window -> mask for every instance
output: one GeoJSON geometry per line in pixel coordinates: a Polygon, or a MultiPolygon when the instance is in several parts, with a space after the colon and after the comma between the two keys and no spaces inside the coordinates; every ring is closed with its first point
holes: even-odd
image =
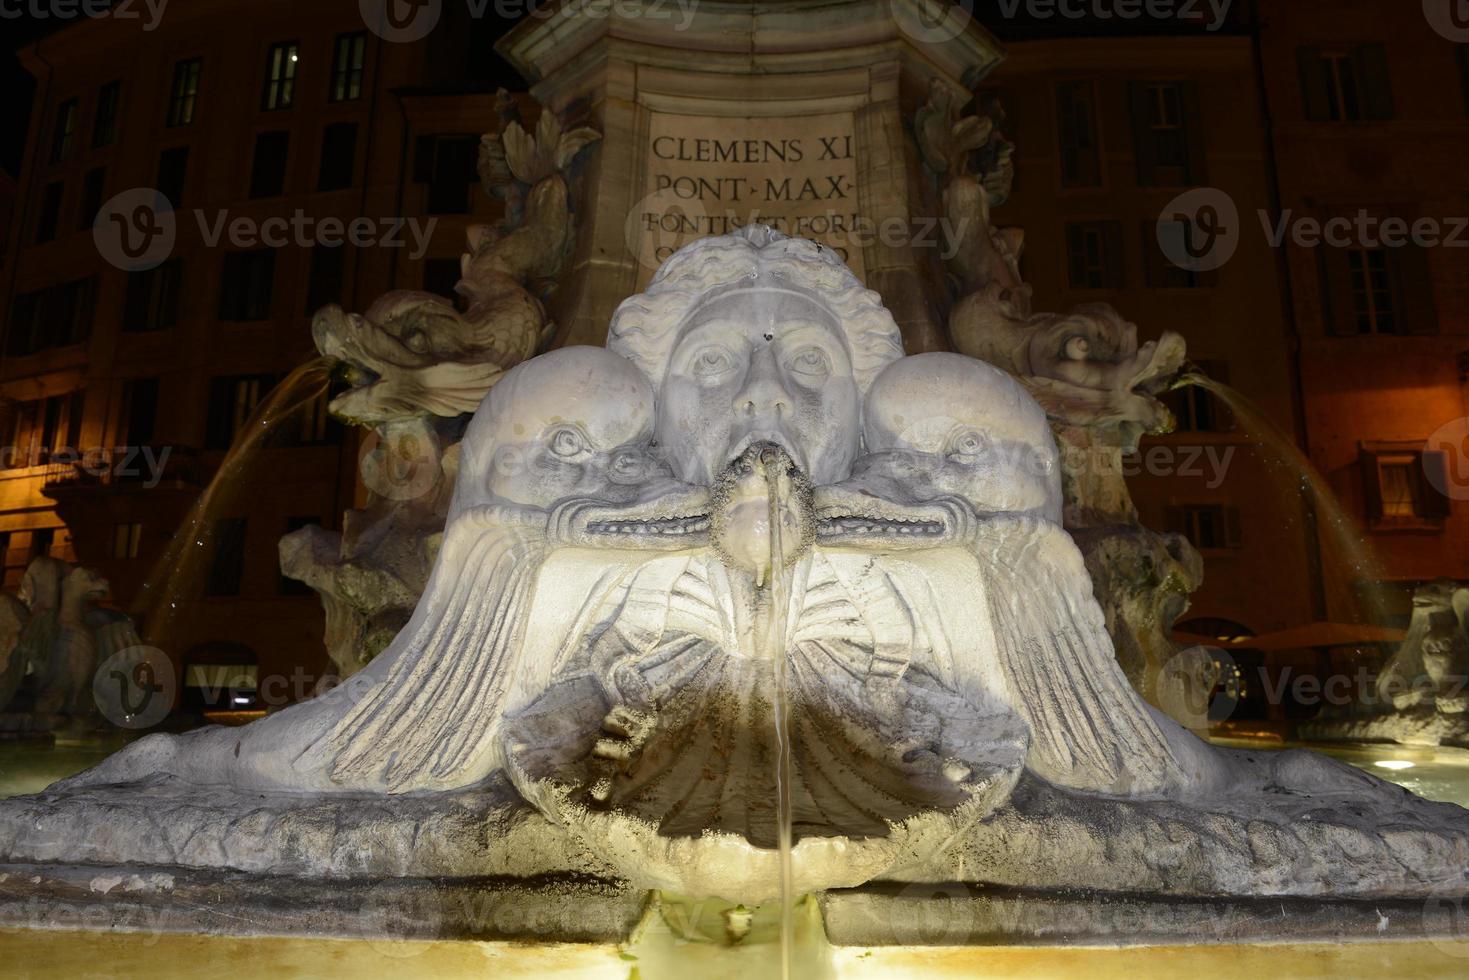
{"type": "Polygon", "coordinates": [[[1420,248],[1322,248],[1317,251],[1322,273],[1326,321],[1329,332],[1341,336],[1432,334],[1439,330],[1429,250],[1420,248]]]}
{"type": "Polygon", "coordinates": [[[264,396],[274,385],[274,377],[267,374],[218,376],[211,380],[206,425],[205,448],[213,450],[228,449],[264,396]]]}
{"type": "Polygon", "coordinates": [[[93,122],[92,147],[98,148],[111,144],[115,137],[116,123],[120,98],[120,81],[114,81],[104,86],[99,90],[96,109],[93,122]]]}
{"type": "Polygon", "coordinates": [[[170,128],[189,124],[194,120],[202,61],[196,58],[177,62],[175,67],[167,118],[167,124],[170,128]]]}
{"type": "Polygon", "coordinates": [[[1238,514],[1235,508],[1219,504],[1179,505],[1167,508],[1165,521],[1168,531],[1182,535],[1201,551],[1232,549],[1241,547],[1238,514]]]}
{"type": "Polygon", "coordinates": [[[58,227],[64,186],[62,182],[57,181],[46,185],[43,191],[41,203],[38,214],[34,240],[38,245],[55,239],[58,227]]]}
{"type": "Polygon", "coordinates": [[[156,428],[160,383],[158,378],[136,378],[125,381],[123,415],[126,426],[123,438],[127,445],[135,447],[147,446],[153,443],[156,428]]]}
{"type": "Polygon", "coordinates": [[[225,321],[257,321],[269,319],[272,295],[275,251],[267,248],[227,253],[224,259],[218,306],[218,319],[225,321]]]}
{"type": "Polygon", "coordinates": [[[143,332],[169,328],[176,324],[181,281],[181,259],[171,259],[154,268],[129,273],[122,329],[129,332],[143,332]]]}
{"type": "Polygon", "coordinates": [[[189,151],[188,147],[175,147],[163,151],[160,155],[157,173],[156,188],[170,203],[175,210],[180,208],[185,187],[189,151]]]}
{"type": "Polygon", "coordinates": [[[1068,225],[1066,231],[1070,288],[1082,290],[1125,289],[1122,234],[1121,224],[1115,220],[1068,225]]]}
{"type": "Polygon", "coordinates": [[[272,45],[268,53],[264,88],[262,94],[262,109],[269,111],[289,108],[293,104],[295,79],[298,61],[298,42],[291,41],[272,45]]]}
{"type": "Polygon", "coordinates": [[[91,229],[103,204],[106,172],[104,167],[90,169],[84,176],[81,200],[77,215],[77,229],[82,231],[91,229]]]}
{"type": "Polygon", "coordinates": [[[141,538],[142,526],[140,522],[115,524],[114,529],[111,557],[115,559],[130,559],[138,557],[139,546],[141,538]]]}
{"type": "Polygon", "coordinates": [[[414,181],[429,184],[425,209],[429,214],[463,214],[469,212],[469,193],[471,184],[477,181],[478,138],[471,135],[434,135],[419,137],[416,144],[414,167],[414,181]]]}
{"type": "Polygon", "coordinates": [[[1417,526],[1441,524],[1450,514],[1450,502],[1444,491],[1448,486],[1448,457],[1443,451],[1425,451],[1421,442],[1399,444],[1387,443],[1364,444],[1359,452],[1364,483],[1366,516],[1373,527],[1390,529],[1394,526],[1417,526]]]}
{"type": "Polygon", "coordinates": [[[247,521],[241,517],[215,520],[212,531],[214,549],[205,584],[205,596],[234,596],[239,594],[243,578],[247,521]]]}
{"type": "Polygon", "coordinates": [[[1093,187],[1102,184],[1100,152],[1093,86],[1088,82],[1061,83],[1057,91],[1058,126],[1061,158],[1062,184],[1067,187],[1093,187]]]}
{"type": "Polygon", "coordinates": [[[365,48],[365,32],[356,32],[338,35],[335,40],[329,101],[338,102],[355,100],[361,97],[365,48]]]}
{"type": "Polygon", "coordinates": [[[59,105],[53,132],[50,159],[50,163],[58,163],[66,159],[71,152],[76,121],[78,101],[74,98],[65,101],[59,105]]]}
{"type": "Polygon", "coordinates": [[[1394,99],[1387,67],[1386,48],[1381,44],[1368,44],[1346,49],[1300,48],[1297,53],[1306,117],[1309,121],[1338,122],[1388,120],[1395,117],[1394,99]]]}
{"type": "Polygon", "coordinates": [[[311,255],[305,313],[310,316],[323,307],[333,303],[340,303],[342,296],[344,268],[345,247],[340,245],[332,246],[317,244],[311,250],[311,255]]]}
{"type": "Polygon", "coordinates": [[[257,134],[253,156],[249,196],[255,198],[279,196],[284,191],[289,145],[289,131],[269,131],[257,134]]]}
{"type": "Polygon", "coordinates": [[[1181,215],[1171,219],[1143,223],[1141,227],[1144,253],[1145,284],[1150,288],[1190,289],[1214,287],[1218,281],[1218,270],[1200,270],[1176,264],[1164,250],[1163,241],[1176,244],[1183,252],[1174,251],[1173,256],[1191,256],[1195,263],[1209,255],[1214,246],[1218,232],[1196,226],[1193,215],[1181,215]]]}
{"type": "Polygon", "coordinates": [[[1387,252],[1384,248],[1351,248],[1346,253],[1351,280],[1353,305],[1359,334],[1397,334],[1387,252]]]}
{"type": "Polygon", "coordinates": [[[94,280],[89,278],[59,284],[16,296],[12,306],[5,348],[7,356],[25,356],[42,350],[79,344],[89,337],[93,313],[94,280]]]}
{"type": "Polygon", "coordinates": [[[317,190],[322,191],[332,191],[350,187],[353,182],[355,167],[355,152],[358,124],[349,122],[331,124],[324,127],[317,190]]]}
{"type": "Polygon", "coordinates": [[[1138,181],[1141,186],[1186,186],[1206,183],[1204,140],[1197,85],[1181,82],[1134,82],[1129,86],[1138,181]]]}

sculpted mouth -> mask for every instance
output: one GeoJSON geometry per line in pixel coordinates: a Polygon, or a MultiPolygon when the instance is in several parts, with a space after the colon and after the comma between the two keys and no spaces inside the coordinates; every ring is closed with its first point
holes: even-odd
{"type": "Polygon", "coordinates": [[[652,536],[671,537],[702,534],[708,531],[710,522],[708,514],[681,517],[623,520],[603,520],[589,522],[586,527],[587,533],[594,534],[646,537],[652,536]]]}
{"type": "Polygon", "coordinates": [[[952,536],[954,529],[944,508],[930,504],[908,504],[879,496],[869,488],[839,485],[817,489],[817,542],[827,545],[888,543],[920,546],[936,544],[952,536]]]}
{"type": "Polygon", "coordinates": [[[915,518],[888,518],[845,515],[819,518],[816,531],[818,540],[833,540],[841,538],[868,538],[919,537],[938,538],[944,535],[946,528],[943,523],[915,518]]]}
{"type": "Polygon", "coordinates": [[[785,433],[773,430],[755,430],[748,433],[735,443],[728,463],[733,466],[751,446],[761,443],[777,446],[784,451],[803,475],[809,472],[803,451],[785,433]]]}

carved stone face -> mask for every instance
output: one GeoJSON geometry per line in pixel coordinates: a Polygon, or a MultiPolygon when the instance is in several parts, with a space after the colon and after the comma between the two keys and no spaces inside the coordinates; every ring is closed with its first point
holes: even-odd
{"type": "Polygon", "coordinates": [[[464,437],[466,458],[459,485],[472,481],[461,507],[490,499],[543,509],[568,498],[584,496],[611,501],[630,499],[660,470],[648,449],[653,427],[653,396],[650,385],[630,362],[602,348],[579,347],[557,350],[519,365],[495,386],[464,437]]]}
{"type": "Polygon", "coordinates": [[[946,494],[965,498],[979,511],[995,513],[1032,513],[1059,521],[1061,498],[1058,456],[1046,416],[1017,383],[997,368],[961,355],[934,352],[905,358],[884,370],[870,389],[865,415],[865,437],[868,454],[859,465],[859,478],[898,485],[918,500],[946,494]]]}
{"type": "Polygon", "coordinates": [[[728,463],[756,441],[781,445],[814,485],[836,482],[848,474],[859,443],[859,395],[840,321],[823,305],[799,293],[775,289],[739,291],[701,306],[684,325],[670,358],[658,411],[657,438],[681,480],[709,486],[728,463]]]}

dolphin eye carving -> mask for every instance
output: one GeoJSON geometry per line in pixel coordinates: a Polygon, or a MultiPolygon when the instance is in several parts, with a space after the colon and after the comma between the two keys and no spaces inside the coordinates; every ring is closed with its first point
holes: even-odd
{"type": "Polygon", "coordinates": [[[577,429],[570,427],[562,427],[552,434],[549,443],[550,452],[564,462],[578,462],[590,456],[591,451],[584,436],[577,429]]]}
{"type": "Polygon", "coordinates": [[[1090,340],[1083,336],[1077,335],[1068,339],[1063,346],[1063,354],[1068,360],[1081,361],[1088,359],[1092,348],[1090,340]]]}
{"type": "Polygon", "coordinates": [[[985,453],[989,447],[989,440],[981,433],[974,430],[964,430],[951,438],[946,448],[946,455],[959,461],[972,462],[985,453]]]}

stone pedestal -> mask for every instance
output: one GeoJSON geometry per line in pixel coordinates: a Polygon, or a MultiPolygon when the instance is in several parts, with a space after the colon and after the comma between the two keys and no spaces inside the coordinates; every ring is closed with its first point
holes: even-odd
{"type": "Polygon", "coordinates": [[[934,297],[941,296],[943,239],[933,178],[924,171],[908,123],[937,78],[968,100],[968,87],[1000,62],[1002,47],[971,17],[931,25],[921,0],[859,0],[842,4],[702,2],[691,6],[548,4],[503,39],[498,50],[530,79],[532,95],[555,112],[583,102],[604,137],[589,161],[577,252],[552,304],[560,344],[601,344],[616,303],[641,289],[661,261],[684,243],[757,220],[839,250],[868,287],[878,291],[900,325],[909,354],[948,347],[934,297]]]}

